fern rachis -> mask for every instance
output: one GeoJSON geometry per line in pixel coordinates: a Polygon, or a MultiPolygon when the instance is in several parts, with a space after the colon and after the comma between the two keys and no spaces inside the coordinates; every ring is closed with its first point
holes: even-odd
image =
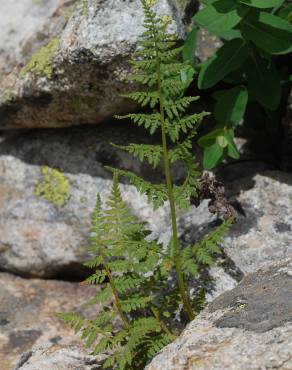
{"type": "Polygon", "coordinates": [[[173,340],[179,334],[183,324],[192,319],[203,306],[204,300],[204,292],[201,288],[194,299],[190,299],[189,284],[194,276],[199,274],[201,266],[210,266],[220,251],[219,245],[232,221],[227,221],[193,245],[181,246],[178,239],[176,207],[187,209],[190,205],[192,198],[197,196],[199,171],[192,150],[197,127],[208,112],[187,115],[188,105],[198,98],[184,96],[187,85],[181,73],[190,67],[178,60],[182,48],[176,48],[176,39],[167,32],[169,19],[157,16],[152,8],[154,0],[141,0],[145,16],[144,26],[146,30],[143,34],[140,46],[132,62],[133,74],[130,79],[141,84],[147,90],[129,93],[125,96],[151,109],[150,113],[132,113],[118,118],[132,119],[133,123],[144,127],[151,134],[160,131],[161,137],[161,145],[131,144],[127,146],[119,145],[115,146],[150,164],[155,169],[163,162],[165,181],[159,184],[154,184],[129,171],[107,167],[114,174],[111,193],[106,204],[106,209],[102,209],[99,195],[92,217],[92,226],[89,250],[91,257],[85,265],[96,270],[85,282],[101,286],[95,296],[87,303],[92,304],[103,303],[104,309],[91,321],[78,314],[60,314],[59,317],[74,327],[75,331],[81,332],[87,346],[93,348],[93,355],[104,353],[106,357],[102,367],[107,368],[125,370],[141,370],[161,348],[173,340]],[[172,229],[172,237],[167,246],[162,246],[158,241],[147,238],[150,233],[144,224],[137,220],[128,209],[122,199],[118,183],[119,176],[126,177],[137,189],[140,193],[146,195],[155,209],[168,202],[170,206],[170,222],[172,229]],[[181,185],[172,184],[171,165],[177,161],[183,162],[187,170],[185,178],[181,185]],[[180,311],[181,302],[185,312],[180,311]]]}

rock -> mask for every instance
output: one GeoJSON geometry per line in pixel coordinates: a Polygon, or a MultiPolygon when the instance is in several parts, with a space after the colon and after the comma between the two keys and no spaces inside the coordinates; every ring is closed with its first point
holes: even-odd
{"type": "MultiPolygon", "coordinates": [[[[133,103],[121,97],[120,93],[133,88],[125,85],[125,78],[131,69],[128,62],[131,54],[135,49],[138,37],[143,32],[142,19],[142,8],[139,0],[108,0],[104,1],[88,0],[14,0],[7,4],[5,0],[0,0],[0,22],[2,26],[0,36],[0,128],[43,127],[62,127],[90,123],[99,123],[115,114],[122,114],[134,108],[133,103]]],[[[159,0],[156,6],[157,13],[172,16],[174,20],[172,28],[180,38],[185,35],[185,25],[197,8],[195,0],[159,0]]]]}
{"type": "MultiPolygon", "coordinates": [[[[81,265],[84,260],[91,215],[98,191],[104,200],[111,185],[110,175],[102,166],[109,165],[120,168],[130,169],[146,178],[157,180],[161,178],[162,171],[152,172],[148,166],[132,159],[132,157],[111,147],[108,142],[124,143],[131,142],[147,142],[142,132],[121,124],[111,125],[107,124],[99,127],[86,127],[57,130],[37,130],[29,132],[6,132],[0,145],[0,269],[25,276],[44,277],[82,277],[87,273],[81,265]],[[62,170],[69,181],[69,196],[63,207],[53,204],[35,195],[35,189],[42,180],[42,168],[45,166],[62,170]]],[[[242,213],[225,243],[226,264],[224,268],[237,281],[242,277],[240,270],[245,273],[253,271],[264,265],[283,258],[291,253],[291,235],[292,223],[290,214],[292,197],[291,174],[267,171],[255,177],[249,173],[248,177],[242,179],[242,172],[226,183],[229,197],[242,213]]],[[[144,197],[139,196],[132,186],[121,184],[122,190],[126,201],[136,215],[141,219],[148,221],[154,237],[159,237],[162,242],[168,242],[171,232],[167,205],[154,212],[144,197]]],[[[216,225],[216,217],[210,215],[205,201],[200,208],[192,207],[189,212],[179,214],[179,231],[182,243],[186,244],[194,242],[216,225]]],[[[177,181],[182,175],[182,169],[178,167],[175,172],[177,181]]],[[[223,281],[230,278],[222,276],[223,281]]]]}
{"type": "MultiPolygon", "coordinates": [[[[20,362],[25,363],[32,355],[31,349],[34,347],[44,346],[52,348],[58,348],[58,354],[62,352],[61,348],[68,347],[66,356],[64,356],[64,365],[73,361],[78,365],[78,352],[81,354],[84,351],[84,360],[86,352],[82,348],[82,343],[72,330],[57,319],[54,315],[55,312],[80,312],[88,316],[93,318],[99,308],[95,306],[82,307],[82,304],[91,298],[96,290],[96,287],[85,286],[81,286],[77,283],[73,283],[61,281],[40,280],[36,279],[27,280],[4,273],[0,273],[0,325],[1,329],[0,338],[0,356],[1,370],[12,370],[19,360],[22,353],[24,353],[20,362]],[[78,346],[78,351],[70,347],[72,346],[78,346]]],[[[48,369],[53,370],[53,367],[46,367],[38,366],[38,370],[48,369]]],[[[80,363],[84,361],[80,356],[80,363]]],[[[88,369],[92,369],[88,363],[88,369]]],[[[16,368],[22,368],[20,365],[16,368]]],[[[77,369],[78,367],[71,368],[77,369]]]]}
{"type": "Polygon", "coordinates": [[[240,212],[242,213],[237,222],[233,227],[229,236],[226,241],[224,249],[226,253],[236,265],[243,273],[253,272],[258,269],[291,256],[292,254],[292,177],[291,173],[287,173],[276,171],[267,171],[257,175],[250,179],[243,180],[234,184],[234,188],[247,186],[248,181],[253,180],[254,186],[248,190],[242,190],[237,198],[236,203],[240,212]]]}
{"type": "Polygon", "coordinates": [[[292,166],[291,162],[292,154],[292,104],[292,89],[288,98],[287,111],[286,115],[283,120],[283,124],[284,138],[282,146],[282,169],[286,171],[292,171],[292,166]]]}
{"type": "Polygon", "coordinates": [[[85,353],[86,352],[79,347],[75,346],[63,346],[56,344],[58,345],[46,345],[36,348],[35,350],[24,353],[14,370],[82,370],[96,370],[101,368],[98,366],[95,358],[85,353]]]}
{"type": "Polygon", "coordinates": [[[292,282],[291,274],[292,270],[292,259],[276,264],[269,268],[247,275],[236,288],[223,294],[213,301],[185,330],[179,338],[160,352],[146,368],[148,370],[181,370],[185,369],[192,370],[239,370],[276,369],[287,370],[292,369],[292,282]]]}
{"type": "MultiPolygon", "coordinates": [[[[58,131],[52,130],[16,133],[3,137],[0,147],[0,266],[2,270],[13,272],[24,276],[45,277],[67,276],[76,278],[84,275],[86,271],[82,268],[90,225],[90,216],[94,208],[97,191],[105,199],[111,186],[110,175],[102,166],[106,164],[133,170],[147,178],[150,174],[148,167],[132,159],[132,157],[112,148],[107,142],[111,141],[125,144],[127,140],[135,142],[142,132],[131,129],[131,134],[124,138],[129,128],[119,125],[113,131],[113,126],[105,129],[94,127],[80,128],[58,131]],[[69,197],[63,206],[53,204],[35,195],[35,189],[42,180],[42,169],[44,165],[62,170],[69,181],[69,197]]],[[[124,197],[131,208],[140,218],[148,221],[155,236],[161,236],[162,240],[167,240],[170,234],[168,209],[166,205],[155,213],[144,197],[139,196],[135,188],[128,185],[121,185],[124,197]]],[[[196,216],[189,215],[184,222],[207,222],[209,215],[206,204],[196,216]]],[[[178,169],[177,174],[182,172],[178,169]]],[[[183,222],[181,228],[185,227],[183,222]]]]}
{"type": "MultiPolygon", "coordinates": [[[[229,199],[237,211],[238,216],[237,221],[232,227],[224,243],[224,251],[226,255],[235,265],[240,270],[244,273],[253,272],[262,267],[283,259],[292,255],[292,218],[291,214],[292,204],[292,174],[278,171],[265,171],[259,174],[243,177],[239,180],[234,178],[231,182],[225,182],[229,199]]],[[[201,236],[194,224],[189,225],[185,225],[185,233],[183,237],[185,243],[189,243],[197,240],[201,236]]],[[[203,228],[203,231],[213,226],[208,222],[203,228]]]]}

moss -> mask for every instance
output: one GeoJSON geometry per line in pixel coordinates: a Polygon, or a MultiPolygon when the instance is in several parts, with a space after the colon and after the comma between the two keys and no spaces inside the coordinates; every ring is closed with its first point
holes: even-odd
{"type": "Polygon", "coordinates": [[[20,73],[20,77],[23,78],[29,73],[33,73],[37,75],[46,77],[50,79],[52,76],[53,70],[52,65],[53,57],[59,47],[60,42],[59,38],[54,38],[45,46],[41,48],[33,55],[31,59],[25,67],[23,67],[20,73]]]}
{"type": "Polygon", "coordinates": [[[12,90],[8,89],[4,92],[4,93],[2,98],[3,102],[7,103],[11,102],[14,98],[15,97],[15,93],[12,90]]]}
{"type": "Polygon", "coordinates": [[[85,16],[89,15],[88,14],[88,6],[89,8],[88,0],[82,0],[82,14],[85,16]]]}
{"type": "Polygon", "coordinates": [[[69,182],[63,173],[55,169],[51,169],[46,166],[42,168],[43,179],[36,187],[35,192],[35,196],[43,198],[52,203],[59,206],[63,206],[68,198],[69,196],[69,182]]]}

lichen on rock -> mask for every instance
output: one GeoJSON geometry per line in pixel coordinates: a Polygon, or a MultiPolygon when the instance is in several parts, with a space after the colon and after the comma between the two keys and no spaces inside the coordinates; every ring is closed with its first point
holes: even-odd
{"type": "Polygon", "coordinates": [[[29,73],[33,73],[37,75],[46,77],[49,79],[51,79],[53,73],[53,69],[52,64],[54,55],[57,51],[59,47],[60,41],[58,36],[50,41],[47,45],[41,48],[33,55],[31,59],[26,66],[24,66],[20,72],[20,77],[23,78],[29,73]]]}
{"type": "Polygon", "coordinates": [[[12,101],[13,101],[14,97],[15,97],[15,93],[10,89],[8,89],[4,92],[3,97],[3,101],[7,103],[8,103],[12,101]]]}
{"type": "Polygon", "coordinates": [[[35,194],[37,197],[41,197],[54,204],[59,206],[63,206],[66,200],[69,196],[69,182],[63,173],[55,169],[51,169],[46,166],[42,168],[42,173],[44,178],[43,181],[38,184],[35,190],[35,194]]]}

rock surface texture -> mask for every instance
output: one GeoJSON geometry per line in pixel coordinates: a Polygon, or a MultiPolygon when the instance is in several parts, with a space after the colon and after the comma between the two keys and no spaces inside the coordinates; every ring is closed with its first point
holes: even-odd
{"type": "MultiPolygon", "coordinates": [[[[143,17],[140,0],[75,0],[15,0],[8,3],[4,0],[0,0],[0,129],[23,127],[63,127],[88,123],[98,123],[115,114],[122,113],[134,108],[133,104],[119,96],[121,92],[125,92],[125,78],[129,73],[129,57],[135,49],[138,37],[143,32],[142,21],[143,17]]],[[[196,0],[159,0],[156,7],[158,13],[173,16],[173,30],[181,38],[185,31],[185,26],[196,9],[196,0]]]]}
{"type": "Polygon", "coordinates": [[[187,328],[183,333],[180,338],[162,350],[146,369],[151,370],[159,370],[163,369],[172,370],[228,370],[260,370],[275,369],[288,370],[292,369],[292,261],[291,259],[266,269],[247,275],[236,288],[223,294],[212,302],[207,309],[200,314],[187,328]]]}
{"type": "MultiPolygon", "coordinates": [[[[131,130],[131,135],[125,139],[128,128],[123,126],[116,126],[114,130],[86,127],[57,131],[52,130],[24,132],[3,136],[0,151],[0,269],[25,276],[46,277],[57,277],[70,271],[72,277],[82,276],[85,272],[82,266],[90,222],[90,216],[93,209],[97,191],[104,199],[110,187],[109,173],[104,170],[103,165],[111,165],[134,170],[142,176],[160,176],[150,172],[149,168],[133,160],[122,152],[112,150],[108,142],[136,141],[141,131],[131,130]],[[35,195],[35,189],[42,180],[42,171],[43,165],[62,170],[69,181],[69,193],[64,206],[55,205],[35,195]]],[[[255,271],[265,265],[289,256],[291,252],[292,240],[292,217],[290,211],[292,207],[292,174],[265,171],[261,175],[245,177],[239,181],[235,179],[228,184],[230,198],[240,211],[238,220],[225,244],[225,253],[243,273],[255,271]]],[[[155,212],[131,185],[122,185],[125,199],[138,217],[149,222],[154,235],[165,241],[169,240],[168,208],[164,207],[155,212]]],[[[186,214],[182,214],[179,219],[179,228],[183,244],[193,242],[212,227],[214,219],[209,213],[205,202],[199,209],[194,207],[186,214]]],[[[177,172],[178,178],[181,172],[178,168],[177,172]]]]}
{"type": "MultiPolygon", "coordinates": [[[[88,362],[88,366],[83,369],[92,369],[88,357],[84,351],[83,357],[80,357],[82,352],[82,345],[78,338],[71,329],[62,324],[54,315],[55,312],[65,312],[78,311],[90,316],[94,315],[99,307],[91,306],[82,309],[82,304],[94,295],[96,288],[87,286],[81,286],[77,283],[72,283],[60,281],[56,281],[40,280],[36,279],[28,280],[13,276],[9,274],[1,273],[0,276],[0,366],[1,370],[12,370],[18,364],[18,368],[22,368],[20,363],[26,363],[32,355],[32,351],[33,346],[45,346],[46,349],[52,351],[53,347],[60,359],[61,348],[68,347],[66,351],[66,356],[62,356],[62,367],[54,367],[54,356],[51,361],[51,367],[45,363],[40,362],[34,367],[26,367],[24,368],[41,370],[46,369],[51,370],[55,369],[58,370],[65,369],[65,364],[70,369],[78,369],[78,359],[82,365],[88,362]],[[69,367],[73,360],[75,363],[75,367],[69,367]],[[78,346],[79,349],[71,349],[71,346],[78,346]]],[[[38,361],[41,361],[41,355],[38,351],[38,361]]]]}
{"type": "Polygon", "coordinates": [[[34,350],[24,354],[16,366],[13,370],[86,370],[95,370],[100,369],[95,359],[77,346],[63,346],[58,344],[56,345],[47,345],[41,346],[34,350]]]}

